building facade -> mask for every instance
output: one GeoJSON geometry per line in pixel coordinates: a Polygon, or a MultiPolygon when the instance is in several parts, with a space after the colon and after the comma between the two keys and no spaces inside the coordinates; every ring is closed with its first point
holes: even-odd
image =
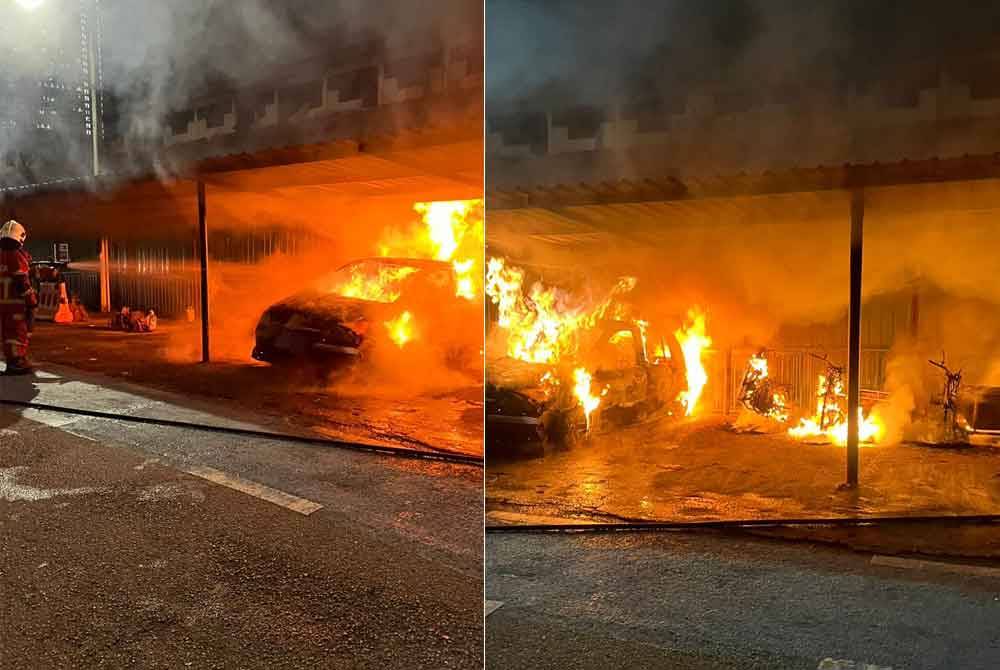
{"type": "Polygon", "coordinates": [[[31,11],[10,7],[5,10],[4,22],[10,26],[0,47],[0,61],[6,64],[0,74],[0,181],[7,184],[40,182],[95,173],[98,167],[94,140],[100,140],[101,97],[99,93],[103,86],[100,0],[63,0],[44,4],[31,11]]]}

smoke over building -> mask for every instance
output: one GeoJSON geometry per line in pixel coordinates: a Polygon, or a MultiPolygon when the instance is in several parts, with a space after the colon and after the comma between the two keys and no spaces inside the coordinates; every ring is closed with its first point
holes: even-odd
{"type": "Polygon", "coordinates": [[[96,146],[103,140],[101,129],[103,77],[101,0],[63,0],[29,8],[13,4],[4,10],[5,36],[0,48],[0,60],[5,64],[0,77],[0,180],[3,184],[28,183],[77,176],[84,170],[98,171],[96,146]]]}

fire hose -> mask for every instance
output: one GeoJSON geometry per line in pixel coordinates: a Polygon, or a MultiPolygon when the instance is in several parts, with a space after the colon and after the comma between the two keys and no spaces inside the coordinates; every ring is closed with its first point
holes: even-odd
{"type": "Polygon", "coordinates": [[[984,525],[1000,523],[1000,514],[983,514],[979,515],[937,515],[795,518],[693,521],[633,521],[613,522],[532,524],[516,525],[487,525],[484,530],[489,534],[598,534],[652,532],[674,532],[704,530],[744,530],[798,527],[872,527],[886,525],[961,524],[973,524],[984,525]]]}
{"type": "Polygon", "coordinates": [[[111,420],[224,434],[325,447],[403,458],[443,462],[483,468],[483,458],[445,449],[435,448],[425,450],[388,446],[364,442],[358,442],[284,433],[248,428],[230,427],[167,419],[128,415],[26,401],[14,400],[0,398],[0,405],[4,405],[111,420]]]}

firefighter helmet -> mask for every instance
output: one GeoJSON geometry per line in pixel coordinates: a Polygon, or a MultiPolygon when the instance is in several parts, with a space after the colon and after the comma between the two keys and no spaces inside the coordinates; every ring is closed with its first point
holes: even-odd
{"type": "Polygon", "coordinates": [[[0,226],[0,239],[7,238],[14,239],[21,243],[24,243],[26,236],[26,229],[18,222],[12,219],[0,226]]]}

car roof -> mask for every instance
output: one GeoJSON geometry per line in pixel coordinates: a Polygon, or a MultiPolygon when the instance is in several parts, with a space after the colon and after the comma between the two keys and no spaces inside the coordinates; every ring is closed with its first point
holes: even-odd
{"type": "Polygon", "coordinates": [[[393,265],[409,266],[427,270],[451,268],[450,262],[436,260],[394,257],[366,257],[353,260],[340,267],[345,268],[363,262],[376,262],[384,264],[393,265]]]}

